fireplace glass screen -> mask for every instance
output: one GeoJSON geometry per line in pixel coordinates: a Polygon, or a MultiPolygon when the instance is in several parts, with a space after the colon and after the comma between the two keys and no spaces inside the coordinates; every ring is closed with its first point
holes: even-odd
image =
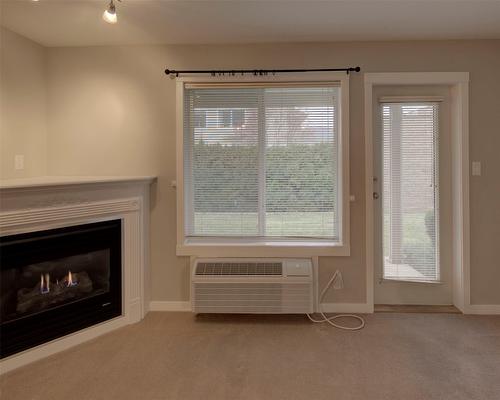
{"type": "Polygon", "coordinates": [[[1,342],[0,350],[2,357],[9,355],[109,319],[121,315],[121,219],[16,235],[0,237],[0,316],[1,342]]]}

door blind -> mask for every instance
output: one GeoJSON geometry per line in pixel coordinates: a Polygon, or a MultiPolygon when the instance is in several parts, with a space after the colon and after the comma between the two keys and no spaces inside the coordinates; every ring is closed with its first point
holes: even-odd
{"type": "Polygon", "coordinates": [[[382,191],[383,207],[383,271],[385,279],[416,281],[440,281],[439,262],[439,210],[438,161],[438,103],[428,102],[403,103],[386,103],[382,105],[383,157],[383,187],[382,191]]]}
{"type": "Polygon", "coordinates": [[[261,85],[255,86],[186,87],[184,97],[184,146],[185,228],[187,237],[207,237],[334,238],[338,238],[338,100],[339,88],[334,86],[279,85],[266,87],[261,85]]]}

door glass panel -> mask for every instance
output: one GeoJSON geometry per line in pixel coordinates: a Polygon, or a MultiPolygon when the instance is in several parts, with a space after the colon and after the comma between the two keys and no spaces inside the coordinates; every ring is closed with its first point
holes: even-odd
{"type": "Polygon", "coordinates": [[[440,281],[439,260],[439,239],[438,145],[438,103],[422,102],[420,103],[386,103],[381,105],[383,139],[382,143],[383,173],[382,197],[383,201],[383,275],[385,279],[411,281],[440,281]]]}

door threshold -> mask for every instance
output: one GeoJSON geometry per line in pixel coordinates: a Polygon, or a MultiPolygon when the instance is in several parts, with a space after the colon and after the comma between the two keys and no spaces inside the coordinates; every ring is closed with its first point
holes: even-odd
{"type": "Polygon", "coordinates": [[[378,304],[374,306],[374,312],[387,313],[436,313],[459,314],[463,313],[453,305],[405,305],[383,304],[378,304]]]}

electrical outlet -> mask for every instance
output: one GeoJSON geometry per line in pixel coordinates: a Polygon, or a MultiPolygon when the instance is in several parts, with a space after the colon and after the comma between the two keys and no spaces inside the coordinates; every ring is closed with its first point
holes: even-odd
{"type": "Polygon", "coordinates": [[[24,155],[15,155],[14,164],[15,171],[16,170],[24,170],[24,155]]]}
{"type": "Polygon", "coordinates": [[[475,176],[481,176],[481,162],[479,161],[473,161],[472,164],[472,175],[475,176]]]}

